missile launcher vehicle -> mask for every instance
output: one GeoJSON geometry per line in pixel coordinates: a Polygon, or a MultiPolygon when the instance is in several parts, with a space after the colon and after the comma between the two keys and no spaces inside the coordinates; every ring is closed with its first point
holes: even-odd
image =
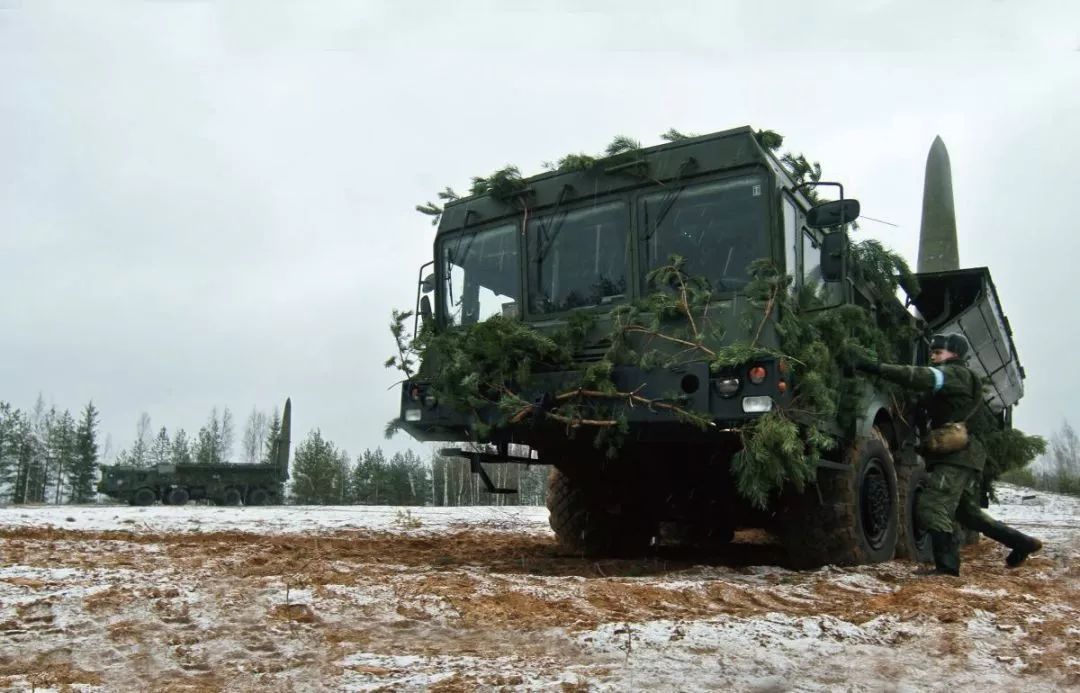
{"type": "Polygon", "coordinates": [[[529,177],[508,194],[492,191],[447,203],[438,222],[433,261],[421,268],[417,303],[424,339],[478,330],[495,320],[550,337],[584,324],[570,358],[553,364],[541,358],[509,356],[528,365],[528,380],[494,382],[481,364],[472,376],[492,395],[462,403],[439,377],[455,364],[434,349],[420,349],[420,369],[402,385],[398,426],[420,441],[451,441],[443,454],[466,458],[491,493],[514,492],[493,485],[487,466],[507,462],[552,465],[548,497],[551,525],[566,549],[586,555],[639,554],[670,540],[723,546],[739,528],[764,527],[779,536],[794,565],[853,564],[928,556],[929,544],[914,525],[912,507],[926,473],[918,449],[921,434],[914,403],[899,398],[873,379],[856,379],[838,359],[828,368],[835,377],[857,382],[832,414],[800,410],[797,393],[812,377],[785,355],[784,311],[799,319],[860,307],[871,322],[905,327],[891,348],[898,362],[926,365],[929,335],[941,331],[961,331],[971,343],[974,368],[993,383],[986,402],[999,426],[1010,426],[1012,408],[1023,394],[1023,372],[988,269],[958,269],[951,189],[943,142],[930,153],[922,248],[938,262],[917,277],[923,286],[905,299],[883,293],[860,269],[849,230],[860,209],[838,183],[801,183],[748,126],[633,151],[629,155],[529,177]],[[752,502],[742,482],[754,461],[739,457],[764,430],[759,423],[778,411],[799,430],[794,456],[819,443],[807,483],[784,483],[763,502],[752,502]],[[648,314],[650,280],[678,257],[679,277],[694,277],[709,290],[703,303],[680,308],[625,327],[628,305],[648,314]],[[819,300],[805,311],[774,293],[769,300],[753,300],[754,262],[764,258],[788,278],[791,293],[810,288],[819,300]],[[614,334],[631,352],[660,351],[665,359],[607,363],[599,375],[604,387],[581,386],[612,353],[614,334]],[[607,403],[608,418],[560,413],[560,405],[586,401],[607,403]],[[819,203],[810,191],[826,184],[838,189],[839,199],[819,203]],[[751,345],[743,362],[714,358],[739,346],[751,345]],[[622,443],[604,450],[604,437],[617,428],[622,443]],[[686,328],[675,338],[663,325],[680,319],[686,328]]]}
{"type": "Polygon", "coordinates": [[[170,505],[184,505],[190,501],[208,500],[219,505],[255,505],[280,504],[283,498],[282,485],[288,480],[291,415],[291,400],[286,400],[280,431],[274,441],[269,464],[164,464],[151,467],[138,467],[127,465],[103,466],[97,489],[99,493],[133,505],[150,505],[158,501],[170,505]]]}

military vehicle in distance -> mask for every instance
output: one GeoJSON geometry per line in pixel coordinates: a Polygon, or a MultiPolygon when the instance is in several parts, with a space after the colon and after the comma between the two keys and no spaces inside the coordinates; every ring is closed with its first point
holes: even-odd
{"type": "Polygon", "coordinates": [[[270,464],[225,464],[211,465],[183,464],[179,465],[165,464],[152,467],[138,467],[123,465],[103,466],[97,490],[101,494],[135,505],[150,505],[157,501],[170,505],[183,505],[192,500],[208,500],[219,505],[257,505],[278,504],[282,502],[282,485],[288,480],[291,415],[291,401],[286,399],[280,432],[273,442],[270,464]]]}
{"type": "MultiPolygon", "coordinates": [[[[946,268],[922,275],[924,290],[904,303],[894,295],[881,296],[853,270],[846,224],[858,218],[858,201],[842,198],[816,205],[748,126],[638,150],[634,161],[588,170],[554,171],[526,179],[517,200],[477,194],[445,205],[434,242],[434,272],[419,282],[417,311],[435,331],[465,329],[494,315],[512,316],[543,333],[561,328],[575,311],[590,311],[596,316],[595,340],[575,355],[575,371],[535,372],[523,400],[539,403],[580,383],[580,374],[606,352],[613,308],[645,296],[645,275],[677,255],[686,259],[686,274],[707,278],[714,294],[707,316],[723,326],[725,344],[752,342],[782,353],[774,321],[761,322],[762,310],[743,298],[753,260],[767,258],[793,278],[794,289],[813,282],[829,308],[859,304],[875,319],[906,323],[925,335],[944,330],[964,332],[972,345],[972,369],[993,381],[987,404],[1000,426],[1011,426],[1011,408],[1022,395],[1022,370],[988,270],[946,268]]],[[[507,423],[495,406],[464,411],[441,404],[429,381],[441,366],[428,358],[402,387],[398,425],[419,441],[457,441],[443,453],[466,458],[490,492],[513,492],[495,487],[483,465],[510,462],[552,465],[548,498],[551,525],[564,546],[586,555],[641,553],[664,535],[697,538],[708,544],[730,541],[738,527],[765,527],[780,537],[794,565],[855,564],[929,555],[929,544],[914,525],[912,508],[925,476],[913,403],[897,401],[872,379],[863,382],[852,424],[831,420],[805,421],[836,441],[835,452],[817,466],[816,479],[802,494],[785,489],[766,511],[751,506],[736,490],[731,464],[747,424],[775,408],[788,405],[798,384],[779,358],[757,358],[738,367],[712,373],[706,360],[682,364],[676,369],[616,366],[610,375],[618,390],[659,400],[677,393],[681,407],[709,418],[716,425],[704,431],[683,423],[669,410],[644,406],[626,408],[630,432],[616,459],[607,459],[586,430],[571,436],[565,424],[536,415],[507,423]],[[483,437],[476,436],[476,422],[496,425],[483,437]]],[[[913,338],[894,347],[904,363],[928,364],[928,340],[913,338]]],[[[924,222],[922,246],[945,231],[924,222]]],[[[945,205],[944,196],[928,189],[929,205],[945,205]]],[[[953,215],[949,180],[946,216],[953,215]]]]}

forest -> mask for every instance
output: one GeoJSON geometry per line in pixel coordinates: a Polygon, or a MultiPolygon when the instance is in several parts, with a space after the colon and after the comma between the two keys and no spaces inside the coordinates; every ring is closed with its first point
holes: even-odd
{"type": "MultiPolygon", "coordinates": [[[[229,408],[212,408],[204,425],[192,436],[182,428],[154,427],[149,413],[140,414],[131,445],[112,451],[111,435],[101,436],[99,410],[89,401],[76,415],[48,404],[40,396],[34,406],[24,411],[0,400],[0,504],[82,504],[108,501],[95,492],[102,465],[150,467],[162,464],[268,464],[281,423],[280,411],[263,412],[253,408],[244,421],[237,446],[235,418],[229,408]]],[[[377,447],[353,456],[314,429],[294,444],[287,498],[288,503],[311,505],[542,505],[545,499],[547,467],[536,465],[495,465],[488,471],[498,487],[519,488],[519,494],[490,494],[461,458],[444,458],[433,450],[422,456],[410,449],[388,455],[377,447]]]]}

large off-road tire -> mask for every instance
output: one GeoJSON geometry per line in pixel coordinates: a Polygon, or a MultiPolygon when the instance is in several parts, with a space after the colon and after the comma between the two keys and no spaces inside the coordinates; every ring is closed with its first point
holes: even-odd
{"type": "Polygon", "coordinates": [[[933,562],[931,535],[918,527],[916,515],[916,510],[919,494],[929,478],[925,468],[921,465],[898,465],[896,469],[898,489],[898,507],[900,514],[898,526],[898,537],[895,557],[923,563],[933,562]]]}
{"type": "Polygon", "coordinates": [[[249,491],[245,505],[252,506],[266,505],[270,501],[270,496],[266,490],[261,488],[254,488],[249,491]]]}
{"type": "Polygon", "coordinates": [[[242,500],[242,494],[240,490],[231,487],[226,489],[221,499],[221,503],[226,506],[237,506],[241,504],[242,500]]]}
{"type": "Polygon", "coordinates": [[[899,506],[896,474],[891,454],[883,436],[875,429],[871,437],[859,440],[849,449],[845,459],[849,470],[819,469],[816,487],[808,486],[805,493],[795,496],[782,510],[780,533],[791,564],[798,568],[813,568],[828,564],[855,565],[887,561],[894,557],[898,533],[899,506]]]}
{"type": "Polygon", "coordinates": [[[157,499],[157,495],[154,490],[148,487],[143,487],[136,490],[130,501],[132,505],[141,506],[148,506],[153,504],[157,499]]]}
{"type": "Polygon", "coordinates": [[[177,487],[170,490],[166,496],[167,502],[170,505],[182,506],[187,504],[190,499],[190,494],[184,487],[177,487]]]}
{"type": "Polygon", "coordinates": [[[656,524],[618,501],[600,479],[582,472],[572,475],[553,467],[548,480],[547,506],[549,510],[549,524],[555,532],[564,550],[589,557],[642,555],[649,550],[656,524]]]}

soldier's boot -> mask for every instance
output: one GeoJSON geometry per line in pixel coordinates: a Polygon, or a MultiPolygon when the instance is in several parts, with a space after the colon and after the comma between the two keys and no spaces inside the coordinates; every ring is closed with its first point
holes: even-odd
{"type": "Polygon", "coordinates": [[[929,575],[938,574],[959,577],[960,573],[960,566],[959,545],[955,534],[951,531],[946,532],[933,530],[930,534],[932,544],[934,563],[933,569],[929,567],[915,571],[915,575],[929,575]]]}
{"type": "Polygon", "coordinates": [[[1006,565],[1011,568],[1017,567],[1023,563],[1029,555],[1040,550],[1044,546],[1040,540],[1025,534],[1002,523],[995,521],[979,525],[978,530],[988,537],[1004,545],[1012,550],[1006,558],[1006,565]]]}

